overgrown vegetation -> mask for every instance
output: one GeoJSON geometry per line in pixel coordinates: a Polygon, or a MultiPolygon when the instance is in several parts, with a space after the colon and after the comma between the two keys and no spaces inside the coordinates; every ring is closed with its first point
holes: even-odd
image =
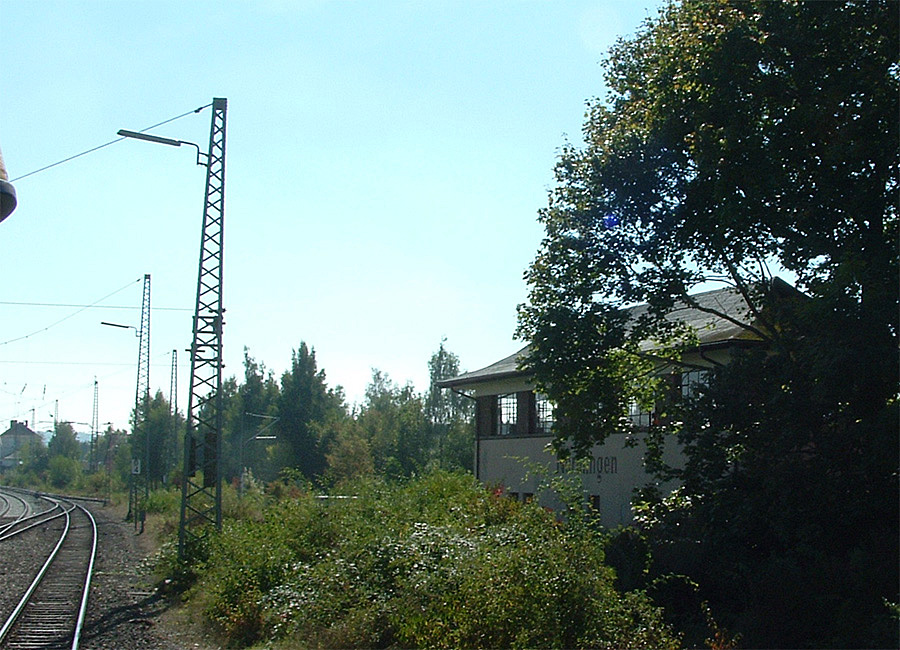
{"type": "Polygon", "coordinates": [[[89,442],[79,442],[70,423],[62,421],[57,423],[47,445],[38,437],[25,443],[17,452],[19,464],[16,468],[3,471],[2,482],[7,485],[49,491],[75,493],[91,497],[108,499],[119,498],[128,484],[128,473],[130,469],[130,444],[125,432],[109,429],[99,435],[92,451],[89,442]]]}
{"type": "MultiPolygon", "coordinates": [[[[442,343],[428,361],[430,386],[421,394],[410,384],[401,386],[375,368],[362,404],[347,405],[341,387],[328,387],[324,370],[318,368],[314,351],[303,342],[292,354],[291,365],[279,381],[245,350],[243,381],[233,377],[223,382],[223,479],[236,486],[254,480],[273,481],[286,469],[298,472],[308,481],[321,485],[337,485],[360,476],[380,475],[406,478],[433,467],[471,469],[473,428],[469,399],[437,389],[437,381],[460,373],[459,358],[442,343]]],[[[48,445],[38,438],[17,451],[21,465],[4,473],[2,481],[13,485],[79,493],[108,498],[130,485],[134,451],[144,467],[141,471],[149,478],[151,489],[180,484],[183,460],[184,417],[159,390],[139,404],[141,423],[132,434],[111,428],[99,433],[93,446],[86,440],[79,441],[71,423],[58,421],[48,445]]]]}
{"type": "MultiPolygon", "coordinates": [[[[519,504],[483,487],[469,474],[435,471],[417,479],[401,481],[370,478],[347,484],[345,493],[320,499],[312,492],[282,484],[281,498],[268,497],[254,517],[228,518],[221,534],[210,536],[202,548],[194,549],[191,571],[180,573],[189,607],[197,608],[235,648],[262,642],[268,648],[429,648],[676,648],[680,642],[643,591],[617,591],[615,572],[604,563],[604,535],[591,527],[562,524],[536,504],[519,504]]],[[[160,558],[161,578],[170,578],[178,572],[174,546],[169,546],[160,558]]]]}

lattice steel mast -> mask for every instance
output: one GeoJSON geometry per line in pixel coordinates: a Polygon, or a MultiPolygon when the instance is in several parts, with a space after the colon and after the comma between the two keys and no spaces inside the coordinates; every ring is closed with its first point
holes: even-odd
{"type": "Polygon", "coordinates": [[[226,98],[214,98],[208,152],[198,279],[191,351],[191,374],[185,440],[184,473],[179,534],[179,556],[184,558],[186,546],[204,535],[209,526],[221,527],[221,436],[223,412],[221,388],[222,378],[222,334],[224,313],[222,295],[225,187],[226,98]]]}
{"type": "Polygon", "coordinates": [[[97,471],[97,444],[99,432],[98,389],[98,382],[95,376],[94,381],[93,410],[92,411],[91,434],[90,445],[89,471],[93,473],[97,471]]]}
{"type": "Polygon", "coordinates": [[[169,395],[170,405],[170,412],[173,416],[177,416],[177,349],[173,349],[172,352],[171,371],[170,378],[170,391],[169,395]]]}
{"type": "MultiPolygon", "coordinates": [[[[178,422],[178,413],[177,394],[178,390],[177,369],[177,349],[173,349],[172,354],[169,397],[170,403],[170,413],[173,425],[178,422]]],[[[165,468],[177,467],[178,459],[177,451],[178,447],[177,443],[178,437],[181,433],[176,426],[174,437],[166,438],[169,443],[163,451],[165,455],[165,468]]]]}
{"type": "Polygon", "coordinates": [[[151,278],[150,274],[144,274],[140,331],[138,331],[139,343],[139,352],[131,449],[132,455],[132,476],[130,493],[129,514],[133,515],[136,527],[138,521],[143,522],[146,501],[149,496],[150,448],[146,424],[149,402],[150,332],[151,278]],[[137,448],[138,434],[142,434],[143,450],[137,448]],[[139,496],[143,491],[143,499],[139,496]]]}

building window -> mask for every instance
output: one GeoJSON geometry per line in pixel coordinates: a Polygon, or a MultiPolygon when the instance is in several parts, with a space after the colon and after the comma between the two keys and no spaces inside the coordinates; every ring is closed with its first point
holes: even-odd
{"type": "Polygon", "coordinates": [[[502,436],[517,434],[517,395],[513,393],[498,396],[497,421],[497,433],[502,436]]]}
{"type": "Polygon", "coordinates": [[[707,385],[708,381],[708,370],[702,369],[696,369],[682,373],[681,378],[681,392],[682,398],[696,398],[699,394],[701,389],[707,385]]]}
{"type": "Polygon", "coordinates": [[[554,419],[553,406],[546,395],[541,394],[537,394],[535,399],[536,425],[535,435],[550,435],[555,423],[554,419]]]}
{"type": "Polygon", "coordinates": [[[643,409],[635,399],[629,405],[629,418],[632,424],[632,426],[640,430],[647,430],[653,422],[653,414],[651,411],[643,409]]]}

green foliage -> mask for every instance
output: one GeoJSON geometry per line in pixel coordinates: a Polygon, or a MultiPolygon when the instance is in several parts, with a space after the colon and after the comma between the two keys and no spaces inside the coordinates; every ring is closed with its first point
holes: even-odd
{"type": "Polygon", "coordinates": [[[36,475],[44,473],[48,466],[50,457],[48,449],[39,438],[25,443],[19,453],[20,459],[22,464],[16,471],[25,474],[31,474],[36,475]]]}
{"type": "Polygon", "coordinates": [[[158,581],[158,587],[162,593],[175,594],[182,594],[188,591],[197,581],[205,565],[209,562],[210,554],[210,541],[208,537],[197,537],[189,536],[185,541],[183,556],[179,558],[177,537],[163,543],[153,559],[153,571],[158,581]]]}
{"type": "Polygon", "coordinates": [[[281,378],[281,392],[278,398],[278,414],[280,418],[277,427],[278,442],[284,445],[290,454],[293,466],[298,467],[309,480],[321,475],[325,468],[325,446],[322,441],[318,425],[344,413],[343,396],[339,390],[328,389],[324,371],[317,368],[314,350],[310,350],[305,342],[301,342],[300,349],[293,352],[291,367],[281,378]]]}
{"type": "Polygon", "coordinates": [[[87,495],[95,497],[107,497],[111,489],[111,483],[110,478],[104,468],[97,471],[83,476],[82,489],[87,495]]]}
{"type": "Polygon", "coordinates": [[[287,639],[303,647],[533,647],[664,648],[678,645],[657,611],[639,591],[624,595],[615,590],[613,571],[603,564],[603,551],[596,534],[562,525],[535,505],[524,506],[485,490],[469,475],[435,472],[401,483],[372,479],[352,484],[352,492],[320,500],[307,493],[277,503],[259,520],[228,521],[223,533],[210,540],[208,558],[195,573],[200,577],[190,593],[233,644],[287,639]]]}
{"type": "Polygon", "coordinates": [[[438,385],[440,381],[460,375],[460,362],[458,356],[445,347],[445,340],[442,340],[439,348],[432,356],[428,363],[430,382],[423,404],[430,435],[433,458],[431,462],[440,468],[451,469],[459,468],[471,470],[473,462],[474,426],[474,402],[471,398],[450,390],[444,389],[438,385]]]}
{"type": "Polygon", "coordinates": [[[321,485],[334,485],[374,473],[397,477],[410,476],[432,466],[450,468],[471,467],[474,424],[470,401],[438,389],[436,382],[459,372],[459,359],[442,344],[429,361],[431,385],[427,393],[418,394],[410,383],[400,387],[382,372],[375,369],[363,403],[348,412],[341,388],[328,387],[324,370],[318,368],[314,351],[303,342],[292,354],[290,369],[281,376],[280,382],[244,349],[244,381],[228,378],[222,388],[224,406],[222,471],[226,481],[239,482],[242,466],[267,483],[274,481],[283,468],[298,468],[306,480],[321,485]],[[255,437],[262,432],[267,438],[255,437]]]}
{"type": "Polygon", "coordinates": [[[171,472],[178,466],[181,459],[179,455],[185,424],[184,418],[178,413],[174,413],[171,404],[164,397],[161,391],[157,391],[154,397],[144,405],[145,419],[142,425],[138,429],[132,443],[140,454],[144,453],[144,439],[150,440],[148,474],[152,485],[157,486],[163,484],[171,472]]]}
{"type": "Polygon", "coordinates": [[[50,457],[59,456],[76,460],[80,458],[81,454],[81,449],[74,430],[71,424],[67,422],[60,422],[56,424],[54,434],[48,443],[48,449],[50,457]]]}
{"type": "MultiPolygon", "coordinates": [[[[154,488],[158,486],[167,484],[170,474],[180,466],[185,421],[181,414],[174,412],[171,404],[158,389],[152,398],[148,392],[132,414],[133,430],[127,441],[128,449],[141,463],[142,473],[154,488]]],[[[123,447],[124,441],[118,442],[115,462],[125,483],[130,480],[128,476],[131,470],[131,457],[125,457],[123,447]]]]}
{"type": "Polygon", "coordinates": [[[529,363],[539,387],[557,403],[558,445],[583,452],[615,431],[626,429],[629,403],[666,403],[667,418],[651,433],[657,448],[667,435],[684,444],[685,467],[652,466],[662,479],[677,478],[683,486],[674,500],[648,488],[643,509],[660,572],[690,575],[711,607],[752,646],[897,646],[898,632],[882,603],[897,600],[898,568],[898,341],[900,314],[897,190],[900,148],[883,144],[900,142],[900,4],[892,1],[796,2],[686,0],[669,4],[633,38],[619,41],[604,64],[611,95],[588,105],[584,148],[565,146],[556,169],[558,184],[540,217],[547,235],[527,275],[531,299],[520,310],[520,334],[533,344],[529,363]],[[690,292],[707,280],[726,283],[743,297],[748,308],[731,323],[762,346],[741,353],[711,374],[708,389],[695,399],[666,395],[665,383],[651,380],[662,359],[675,365],[697,336],[666,316],[678,305],[696,306],[690,292]],[[770,275],[772,262],[792,275],[803,294],[786,291],[770,275]],[[648,304],[626,323],[626,306],[648,304]],[[654,360],[643,354],[652,344],[654,360]]]}
{"type": "Polygon", "coordinates": [[[215,567],[207,567],[207,571],[214,570],[215,578],[209,590],[204,590],[203,597],[210,599],[206,614],[219,625],[227,636],[238,641],[252,642],[258,639],[262,631],[263,619],[262,601],[265,594],[281,582],[294,557],[283,527],[277,525],[259,526],[255,522],[229,520],[225,526],[222,535],[214,538],[210,551],[210,557],[216,558],[215,567]],[[220,563],[218,558],[229,558],[227,563],[220,563]]]}
{"type": "Polygon", "coordinates": [[[410,554],[416,562],[403,581],[410,581],[408,615],[402,618],[399,633],[406,644],[415,647],[474,647],[521,648],[544,647],[663,647],[673,645],[646,601],[640,596],[630,599],[614,591],[612,572],[603,565],[602,549],[593,539],[572,535],[552,525],[546,516],[533,506],[506,524],[484,529],[474,536],[458,537],[443,529],[432,529],[420,524],[396,555],[410,554]],[[629,620],[637,614],[647,627],[642,629],[629,620]]]}
{"type": "MultiPolygon", "coordinates": [[[[250,356],[249,350],[244,348],[244,373],[243,382],[239,384],[233,380],[228,381],[225,399],[224,430],[224,476],[228,479],[239,479],[242,466],[251,470],[254,475],[266,481],[274,480],[278,470],[278,441],[256,438],[257,435],[277,435],[278,431],[273,424],[278,417],[278,403],[280,395],[280,388],[271,371],[267,371],[264,365],[250,356]]],[[[280,448],[288,450],[286,438],[280,448]]]]}
{"type": "Polygon", "coordinates": [[[630,527],[620,527],[610,532],[606,538],[604,546],[606,561],[616,572],[616,586],[623,591],[630,591],[642,589],[646,586],[651,563],[651,549],[649,541],[640,530],[630,527]]]}
{"type": "Polygon", "coordinates": [[[331,483],[339,485],[351,480],[372,475],[375,471],[374,459],[370,442],[364,431],[357,420],[349,419],[335,425],[329,433],[331,441],[326,458],[328,466],[326,476],[331,483]]]}
{"type": "Polygon", "coordinates": [[[164,514],[173,515],[178,512],[180,505],[181,494],[180,490],[167,489],[169,490],[152,490],[143,505],[144,509],[147,514],[164,514]]]}
{"type": "Polygon", "coordinates": [[[371,448],[376,471],[390,477],[410,476],[423,470],[428,463],[429,447],[427,425],[421,397],[417,395],[410,384],[399,388],[387,375],[378,370],[373,370],[372,379],[366,390],[366,403],[356,419],[371,448]]]}
{"type": "Polygon", "coordinates": [[[125,431],[121,431],[106,435],[106,443],[108,451],[106,461],[110,470],[111,475],[116,478],[118,483],[123,486],[127,486],[130,482],[131,470],[132,444],[131,436],[126,435],[125,431]]]}
{"type": "Polygon", "coordinates": [[[81,475],[81,469],[79,461],[62,455],[57,455],[50,458],[48,469],[48,480],[53,487],[58,489],[70,487],[74,487],[81,475]]]}

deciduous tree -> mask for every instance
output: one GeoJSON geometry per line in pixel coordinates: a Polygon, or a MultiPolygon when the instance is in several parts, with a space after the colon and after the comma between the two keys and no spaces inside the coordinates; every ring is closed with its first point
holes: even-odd
{"type": "Polygon", "coordinates": [[[452,391],[441,388],[438,384],[441,380],[452,378],[460,374],[460,364],[459,357],[445,347],[445,340],[442,340],[439,348],[432,356],[428,363],[430,382],[428,391],[424,397],[424,407],[430,430],[432,452],[439,467],[472,469],[473,462],[474,428],[474,403],[472,399],[452,391]]]}
{"type": "Polygon", "coordinates": [[[585,146],[565,146],[556,169],[558,183],[540,217],[547,234],[529,271],[530,301],[520,308],[520,334],[533,344],[529,362],[540,387],[557,403],[559,443],[581,452],[626,426],[631,401],[659,401],[667,386],[652,380],[654,363],[641,354],[641,343],[653,340],[658,356],[674,360],[695,342],[694,334],[665,316],[677,304],[695,305],[692,292],[710,280],[731,286],[745,298],[748,308],[733,321],[766,345],[766,352],[741,355],[713,373],[705,395],[670,407],[675,416],[656,433],[680,436],[688,463],[681,469],[659,467],[663,476],[683,482],[679,500],[660,502],[661,494],[646,493],[661,535],[676,535],[710,550],[701,583],[752,645],[897,645],[896,626],[889,623],[882,600],[897,601],[897,563],[898,225],[897,205],[900,96],[900,4],[892,1],[795,2],[686,0],[668,5],[633,38],[619,41],[604,64],[610,97],[589,102],[584,129],[585,146]],[[785,271],[804,295],[792,300],[771,301],[772,267],[785,271]],[[624,307],[647,302],[640,318],[627,319],[624,307]]]}
{"type": "Polygon", "coordinates": [[[76,460],[80,459],[81,453],[81,449],[77,439],[75,431],[70,423],[65,421],[56,423],[54,434],[51,438],[48,444],[48,451],[51,458],[55,456],[62,456],[71,459],[76,460]]]}
{"type": "Polygon", "coordinates": [[[428,434],[422,400],[410,383],[400,388],[382,371],[373,368],[371,381],[366,390],[366,401],[357,417],[357,421],[369,442],[374,460],[376,471],[387,476],[409,476],[424,469],[427,465],[429,454],[428,434]]]}
{"type": "Polygon", "coordinates": [[[279,421],[277,425],[279,440],[289,451],[289,464],[301,470],[307,478],[312,479],[320,475],[326,467],[325,453],[326,449],[322,442],[319,424],[327,421],[329,417],[344,414],[343,396],[340,390],[328,388],[324,371],[317,368],[314,350],[310,350],[305,342],[301,342],[300,349],[293,351],[291,369],[282,375],[278,411],[279,421]]]}

